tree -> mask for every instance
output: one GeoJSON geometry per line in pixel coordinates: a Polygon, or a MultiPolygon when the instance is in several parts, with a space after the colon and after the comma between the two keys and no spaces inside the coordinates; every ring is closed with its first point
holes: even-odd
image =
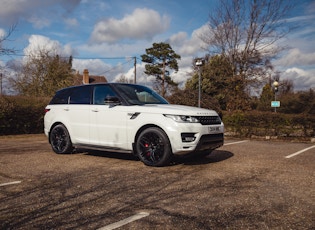
{"type": "MultiPolygon", "coordinates": [[[[165,98],[172,104],[176,104],[192,106],[196,107],[198,104],[198,90],[187,89],[181,90],[182,89],[177,89],[176,88],[175,93],[165,98]]],[[[201,103],[201,107],[203,108],[212,109],[216,111],[222,116],[222,114],[219,102],[214,98],[208,95],[208,94],[204,94],[201,103]]]]}
{"type": "Polygon", "coordinates": [[[129,79],[124,75],[122,74],[116,82],[123,83],[131,83],[129,84],[133,83],[133,79],[129,79]]]}
{"type": "MultiPolygon", "coordinates": [[[[221,109],[225,110],[228,98],[227,99],[228,93],[227,95],[228,89],[228,79],[231,75],[231,68],[229,68],[229,64],[225,58],[220,55],[214,55],[216,56],[208,57],[210,56],[204,58],[204,66],[200,67],[201,77],[201,84],[202,100],[205,95],[209,95],[211,97],[215,98],[220,103],[221,109]]],[[[192,78],[188,79],[184,88],[188,89],[197,90],[199,87],[199,76],[198,71],[200,70],[196,68],[195,63],[193,63],[193,68],[196,70],[192,78]]]]}
{"type": "Polygon", "coordinates": [[[8,32],[9,33],[7,33],[2,36],[0,34],[0,55],[7,55],[14,54],[16,53],[16,49],[12,48],[6,48],[4,47],[4,43],[9,40],[9,38],[12,34],[16,27],[16,24],[15,24],[11,26],[8,32]]]}
{"type": "Polygon", "coordinates": [[[155,89],[164,96],[166,95],[168,89],[173,87],[177,87],[177,83],[174,82],[171,78],[171,70],[178,71],[178,64],[177,60],[181,58],[180,55],[176,54],[168,43],[153,43],[153,47],[146,49],[146,54],[141,55],[142,61],[149,64],[145,64],[145,71],[144,73],[148,75],[152,75],[156,77],[156,82],[155,89]]]}
{"type": "Polygon", "coordinates": [[[312,89],[308,90],[310,91],[290,92],[286,94],[283,94],[279,96],[279,100],[281,101],[281,106],[277,111],[284,113],[295,114],[301,114],[301,113],[314,115],[315,113],[315,91],[312,89]]]}
{"type": "Polygon", "coordinates": [[[209,32],[202,35],[202,39],[205,43],[209,51],[210,55],[220,54],[227,60],[232,68],[232,77],[237,79],[231,83],[237,84],[238,91],[236,96],[240,98],[248,97],[249,87],[261,81],[269,75],[265,74],[270,70],[271,60],[285,48],[280,46],[275,43],[285,36],[291,30],[284,19],[290,8],[290,1],[280,0],[222,0],[219,4],[218,8],[212,12],[209,17],[209,32]]]}
{"type": "Polygon", "coordinates": [[[261,95],[259,99],[259,103],[257,109],[263,111],[270,111],[271,109],[271,101],[275,100],[274,99],[274,93],[272,88],[270,84],[271,83],[267,83],[263,88],[261,95]]]}
{"type": "Polygon", "coordinates": [[[44,50],[40,50],[38,54],[31,54],[26,61],[22,66],[16,79],[11,79],[11,83],[14,89],[20,94],[28,96],[53,96],[56,90],[72,85],[74,81],[74,77],[72,69],[72,56],[68,60],[65,58],[61,58],[59,55],[51,56],[49,51],[44,50]]]}

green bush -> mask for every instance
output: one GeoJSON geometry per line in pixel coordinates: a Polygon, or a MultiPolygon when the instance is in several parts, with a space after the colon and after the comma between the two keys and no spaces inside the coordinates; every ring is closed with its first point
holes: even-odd
{"type": "Polygon", "coordinates": [[[43,133],[43,124],[44,110],[45,106],[49,103],[50,98],[39,98],[20,96],[0,96],[0,135],[28,134],[43,133]]]}
{"type": "Polygon", "coordinates": [[[224,125],[225,123],[226,132],[231,134],[231,135],[243,137],[264,136],[276,136],[280,138],[288,138],[315,137],[315,118],[313,115],[305,114],[288,114],[269,112],[253,111],[243,112],[237,111],[239,112],[224,112],[223,119],[224,125]]]}

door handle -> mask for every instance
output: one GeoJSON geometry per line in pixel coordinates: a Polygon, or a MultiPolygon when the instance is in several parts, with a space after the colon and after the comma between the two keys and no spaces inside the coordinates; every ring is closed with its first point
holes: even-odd
{"type": "Polygon", "coordinates": [[[92,108],[92,112],[99,112],[98,108],[94,108],[93,110],[92,108]]]}

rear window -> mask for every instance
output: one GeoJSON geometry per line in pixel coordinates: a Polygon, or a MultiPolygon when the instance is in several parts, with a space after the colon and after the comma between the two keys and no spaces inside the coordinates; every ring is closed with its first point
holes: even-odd
{"type": "Polygon", "coordinates": [[[79,87],[73,88],[70,97],[70,104],[90,104],[91,100],[91,87],[87,86],[83,86],[85,87],[79,87]]]}
{"type": "Polygon", "coordinates": [[[58,91],[52,99],[49,104],[68,104],[69,96],[71,92],[71,89],[66,89],[58,91]]]}
{"type": "Polygon", "coordinates": [[[91,100],[91,87],[89,86],[84,86],[80,87],[75,87],[63,89],[59,91],[58,91],[49,104],[90,104],[91,100]]]}

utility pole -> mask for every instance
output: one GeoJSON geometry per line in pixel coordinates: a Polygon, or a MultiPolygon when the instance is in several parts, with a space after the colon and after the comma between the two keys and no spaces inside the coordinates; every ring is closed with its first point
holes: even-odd
{"type": "Polygon", "coordinates": [[[134,57],[134,84],[136,84],[136,63],[137,65],[136,57],[134,57]]]}
{"type": "Polygon", "coordinates": [[[0,95],[2,95],[2,83],[3,75],[4,74],[0,73],[0,95]]]}

